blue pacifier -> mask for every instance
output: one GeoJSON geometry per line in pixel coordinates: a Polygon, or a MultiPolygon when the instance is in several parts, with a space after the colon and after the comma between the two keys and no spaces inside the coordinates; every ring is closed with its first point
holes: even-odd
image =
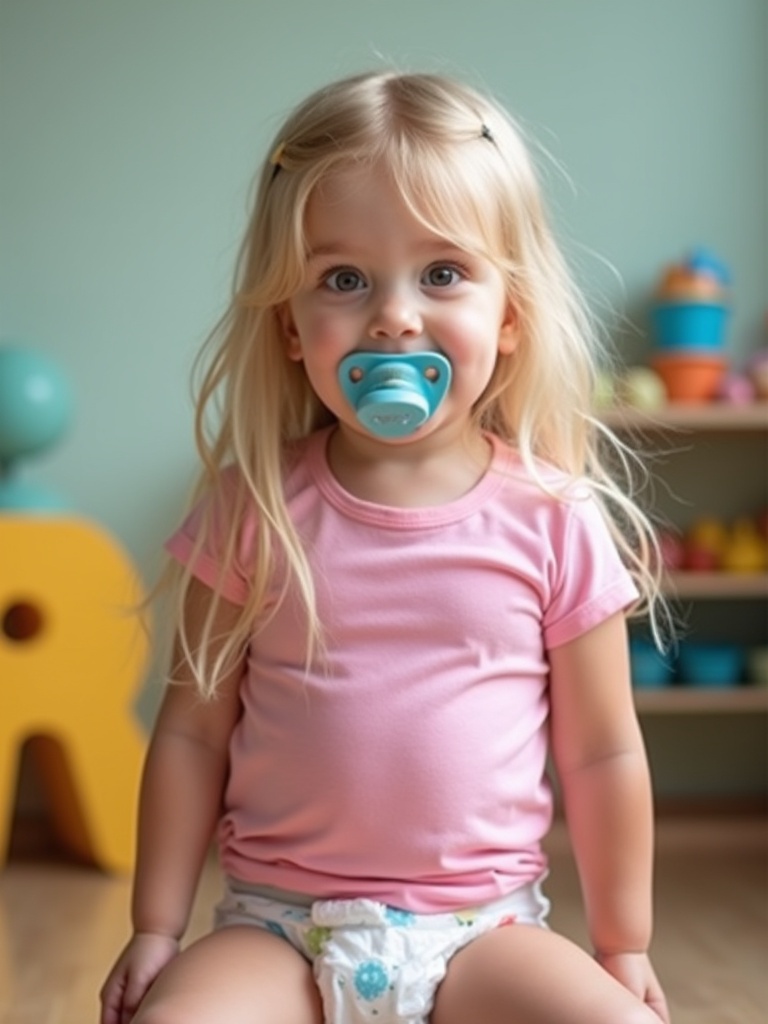
{"type": "Polygon", "coordinates": [[[437,352],[401,353],[354,352],[340,361],[338,377],[343,393],[355,410],[359,421],[369,432],[384,438],[403,437],[415,431],[435,412],[447,392],[451,379],[451,365],[445,357],[437,352]]]}

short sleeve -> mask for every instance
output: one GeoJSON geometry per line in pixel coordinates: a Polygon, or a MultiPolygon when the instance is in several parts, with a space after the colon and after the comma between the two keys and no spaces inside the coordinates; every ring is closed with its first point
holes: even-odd
{"type": "Polygon", "coordinates": [[[233,472],[225,472],[218,488],[201,499],[193,508],[181,525],[165,543],[166,551],[189,570],[192,575],[233,603],[243,605],[247,602],[250,592],[250,573],[247,568],[247,560],[243,558],[243,529],[233,522],[235,506],[236,482],[233,472]],[[224,554],[227,548],[229,535],[234,528],[238,533],[234,558],[226,566],[224,554]]]}
{"type": "Polygon", "coordinates": [[[610,531],[595,500],[589,496],[580,496],[568,503],[565,528],[555,542],[561,544],[561,549],[555,552],[555,563],[558,567],[551,598],[544,615],[544,630],[545,644],[548,649],[562,645],[589,631],[611,616],[625,609],[637,600],[638,592],[633,580],[621,559],[610,531]]]}

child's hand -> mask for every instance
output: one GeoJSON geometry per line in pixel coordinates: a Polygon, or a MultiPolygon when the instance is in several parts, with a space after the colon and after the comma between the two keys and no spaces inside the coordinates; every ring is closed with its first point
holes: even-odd
{"type": "Polygon", "coordinates": [[[670,1024],[670,1018],[664,995],[648,957],[645,953],[597,953],[596,958],[602,967],[650,1008],[666,1024],[670,1024]]]}
{"type": "Polygon", "coordinates": [[[171,936],[151,933],[136,933],[121,954],[101,990],[100,997],[102,1005],[101,1024],[128,1024],[134,1015],[142,999],[160,972],[179,952],[179,941],[171,936]]]}

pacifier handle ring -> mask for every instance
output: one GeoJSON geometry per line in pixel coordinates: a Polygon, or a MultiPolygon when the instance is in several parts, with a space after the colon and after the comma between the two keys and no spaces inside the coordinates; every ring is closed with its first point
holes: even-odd
{"type": "Polygon", "coordinates": [[[450,362],[439,352],[391,353],[356,351],[344,358],[339,365],[338,377],[343,393],[354,409],[359,422],[373,434],[387,438],[402,437],[414,432],[433,415],[448,391],[452,374],[450,362]]]}

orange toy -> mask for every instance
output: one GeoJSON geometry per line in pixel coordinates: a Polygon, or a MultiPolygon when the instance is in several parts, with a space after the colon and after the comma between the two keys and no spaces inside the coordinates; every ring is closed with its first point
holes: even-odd
{"type": "Polygon", "coordinates": [[[134,856],[136,807],[145,742],[132,708],[146,665],[148,638],[132,609],[143,597],[137,576],[125,554],[101,528],[82,520],[47,516],[0,515],[0,813],[0,840],[6,849],[11,827],[18,760],[22,745],[28,740],[49,804],[52,823],[62,842],[76,855],[109,870],[131,871],[134,856]]]}
{"type": "Polygon", "coordinates": [[[757,525],[747,518],[743,518],[736,521],[723,551],[722,560],[722,569],[733,572],[763,572],[768,562],[768,546],[759,531],[757,525]]]}

